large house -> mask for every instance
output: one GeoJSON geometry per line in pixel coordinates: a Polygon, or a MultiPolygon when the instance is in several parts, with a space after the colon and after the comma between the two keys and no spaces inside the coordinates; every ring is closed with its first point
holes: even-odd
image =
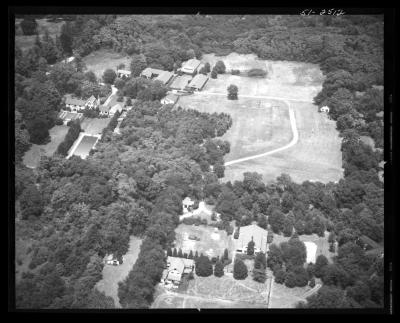
{"type": "Polygon", "coordinates": [[[160,81],[165,85],[169,83],[167,82],[170,82],[174,75],[172,72],[166,71],[164,71],[158,75],[155,79],[155,80],[160,81]]]}
{"type": "Polygon", "coordinates": [[[118,79],[119,78],[127,78],[131,77],[131,71],[122,69],[118,69],[117,72],[118,79]]]}
{"type": "Polygon", "coordinates": [[[86,100],[78,98],[75,97],[69,94],[65,95],[65,105],[73,111],[79,111],[84,109],[87,108],[93,109],[98,107],[100,103],[100,100],[95,98],[93,95],[88,99],[86,100]]]}
{"type": "Polygon", "coordinates": [[[167,259],[167,269],[164,270],[162,276],[161,283],[166,284],[172,284],[176,286],[180,284],[183,274],[187,274],[193,271],[194,267],[194,260],[190,259],[175,257],[170,257],[170,255],[167,259]]]}
{"type": "Polygon", "coordinates": [[[208,76],[201,74],[197,74],[190,82],[187,86],[188,89],[190,90],[194,90],[198,91],[202,90],[205,85],[209,79],[208,76]]]}
{"type": "Polygon", "coordinates": [[[148,67],[142,71],[140,75],[141,77],[145,77],[146,78],[151,79],[158,76],[165,71],[148,67]]]}
{"type": "Polygon", "coordinates": [[[73,111],[79,111],[85,109],[85,107],[87,100],[80,99],[72,96],[73,95],[66,95],[65,105],[73,111]]]}
{"type": "Polygon", "coordinates": [[[187,86],[191,80],[192,78],[191,76],[187,75],[184,75],[176,77],[170,85],[169,87],[172,89],[177,90],[184,91],[187,86]]]}
{"type": "Polygon", "coordinates": [[[236,252],[241,253],[247,253],[247,246],[252,239],[255,244],[254,249],[255,253],[262,252],[266,253],[267,247],[267,241],[268,231],[262,228],[257,225],[256,224],[240,227],[239,236],[237,240],[235,241],[236,245],[236,252]]]}
{"type": "Polygon", "coordinates": [[[201,63],[199,60],[195,59],[191,59],[186,62],[183,63],[181,68],[180,69],[181,72],[186,74],[193,75],[196,73],[201,63]]]}

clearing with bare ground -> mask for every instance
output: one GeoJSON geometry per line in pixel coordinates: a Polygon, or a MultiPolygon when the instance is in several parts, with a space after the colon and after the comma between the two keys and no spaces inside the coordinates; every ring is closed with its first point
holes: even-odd
{"type": "Polygon", "coordinates": [[[177,249],[181,248],[183,253],[189,253],[192,249],[193,255],[197,249],[199,255],[202,253],[211,257],[222,256],[226,247],[231,255],[235,247],[231,237],[227,235],[226,231],[218,230],[216,232],[214,227],[180,224],[175,231],[176,235],[175,242],[175,246],[177,249]],[[201,239],[198,241],[189,239],[190,234],[201,239]]]}
{"type": "Polygon", "coordinates": [[[109,50],[102,49],[94,52],[84,57],[83,60],[86,65],[87,69],[93,71],[98,79],[102,79],[101,78],[103,74],[106,69],[111,69],[116,70],[119,64],[125,64],[125,69],[130,70],[130,63],[131,59],[127,56],[122,55],[109,50]]]}
{"type": "Polygon", "coordinates": [[[233,53],[223,57],[216,57],[212,54],[204,55],[203,62],[210,61],[212,66],[219,59],[223,60],[229,72],[232,68],[246,71],[253,67],[266,69],[269,75],[265,78],[254,78],[225,74],[209,80],[202,91],[190,96],[181,96],[179,103],[183,108],[191,108],[206,112],[224,112],[232,115],[233,125],[222,138],[232,143],[231,152],[224,157],[226,162],[267,152],[287,145],[291,140],[293,135],[288,116],[288,103],[294,112],[299,138],[297,143],[289,148],[270,155],[226,166],[224,181],[241,180],[245,171],[261,173],[265,182],[270,182],[282,173],[288,173],[296,183],[309,180],[325,182],[336,181],[343,177],[342,160],[340,146],[341,142],[334,121],[328,119],[326,115],[318,112],[317,107],[312,104],[313,97],[321,90],[323,76],[317,65],[293,62],[259,60],[253,55],[241,55],[233,53]],[[239,100],[231,101],[226,98],[227,88],[231,83],[239,87],[239,100]]]}
{"type": "Polygon", "coordinates": [[[123,281],[130,271],[135,263],[138,256],[140,250],[140,246],[143,241],[138,238],[131,235],[129,245],[129,250],[123,257],[124,262],[118,266],[109,265],[105,265],[102,273],[103,277],[95,286],[99,291],[104,292],[107,296],[111,296],[114,300],[115,306],[118,308],[122,308],[119,302],[118,293],[118,282],[123,281]]]}

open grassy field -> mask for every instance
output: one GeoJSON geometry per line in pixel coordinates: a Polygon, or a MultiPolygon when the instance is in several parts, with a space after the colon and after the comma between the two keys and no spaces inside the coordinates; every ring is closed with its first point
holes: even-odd
{"type": "Polygon", "coordinates": [[[111,296],[114,300],[116,307],[120,308],[121,306],[119,302],[118,293],[118,282],[122,281],[128,274],[132,268],[137,258],[139,253],[142,240],[131,235],[130,239],[128,252],[123,256],[124,262],[120,266],[105,265],[102,272],[103,278],[97,283],[95,287],[100,291],[104,292],[107,296],[111,296]]]}
{"type": "Polygon", "coordinates": [[[272,284],[270,297],[269,308],[295,308],[296,304],[301,301],[305,301],[304,295],[312,288],[308,286],[304,287],[300,287],[288,288],[283,284],[279,284],[273,281],[272,284]]]}
{"type": "Polygon", "coordinates": [[[229,84],[236,84],[239,88],[239,95],[257,95],[282,97],[290,99],[303,100],[311,101],[317,94],[321,90],[324,77],[318,66],[314,64],[296,62],[280,61],[260,60],[253,54],[244,55],[235,53],[232,53],[226,56],[216,56],[212,54],[203,55],[202,62],[208,62],[213,66],[217,60],[222,60],[226,67],[227,73],[223,75],[218,75],[218,79],[210,79],[207,83],[203,91],[225,93],[229,84]],[[247,71],[252,68],[261,68],[268,73],[266,78],[254,78],[245,76],[247,71]],[[230,69],[238,69],[244,72],[240,76],[230,75],[230,69]]]}
{"type": "Polygon", "coordinates": [[[326,183],[330,181],[337,181],[343,177],[342,160],[342,154],[340,149],[341,141],[335,128],[335,122],[328,119],[326,115],[317,111],[315,106],[311,104],[299,102],[291,102],[290,104],[295,112],[296,122],[299,134],[299,139],[296,145],[288,149],[269,156],[267,156],[237,164],[228,166],[225,171],[225,176],[224,180],[242,180],[242,172],[251,171],[262,173],[264,181],[268,182],[274,180],[282,173],[286,173],[290,175],[293,181],[298,182],[309,180],[320,181],[326,183]]]}
{"type": "MultiPolygon", "coordinates": [[[[304,242],[308,241],[313,242],[317,245],[316,257],[321,254],[322,254],[328,258],[328,260],[332,261],[332,257],[336,255],[336,253],[333,253],[329,251],[329,245],[328,238],[329,234],[326,230],[325,235],[325,237],[320,237],[316,234],[308,235],[301,235],[300,234],[299,239],[304,242]]],[[[278,235],[274,233],[274,235],[272,243],[278,244],[278,246],[281,242],[288,241],[290,237],[285,237],[282,235],[278,235]]]]}
{"type": "Polygon", "coordinates": [[[95,135],[101,134],[104,128],[107,127],[108,123],[110,122],[111,118],[85,118],[81,123],[81,127],[84,131],[85,133],[95,135]]]}
{"type": "Polygon", "coordinates": [[[86,64],[87,70],[90,70],[94,72],[98,78],[102,78],[101,77],[103,73],[106,69],[112,69],[116,70],[118,65],[122,63],[125,64],[125,68],[129,70],[130,68],[130,57],[125,56],[114,52],[110,50],[103,49],[94,52],[88,55],[83,58],[84,63],[86,64]]]}
{"type": "MultiPolygon", "coordinates": [[[[31,36],[24,35],[20,27],[20,23],[23,19],[15,19],[15,45],[19,47],[23,50],[27,50],[33,46],[35,41],[36,35],[29,35],[31,36]]],[[[54,22],[50,22],[45,19],[37,19],[38,27],[38,32],[40,36],[44,34],[44,30],[47,29],[49,33],[49,35],[55,39],[56,35],[60,35],[61,28],[64,23],[63,21],[54,22]]]]}
{"type": "Polygon", "coordinates": [[[25,154],[23,159],[23,163],[28,167],[32,168],[36,168],[39,164],[41,156],[52,156],[56,151],[58,146],[64,139],[68,131],[69,127],[65,125],[57,125],[49,130],[50,138],[51,138],[50,142],[44,145],[39,145],[33,144],[30,148],[25,154]]]}
{"type": "Polygon", "coordinates": [[[226,247],[230,253],[234,250],[234,244],[230,236],[227,235],[226,231],[219,230],[215,232],[213,227],[188,225],[184,224],[180,224],[175,231],[176,235],[175,242],[175,246],[177,249],[181,248],[184,253],[189,253],[191,249],[193,252],[198,251],[199,255],[202,253],[211,257],[222,256],[226,247]],[[190,235],[194,235],[201,239],[199,241],[187,239],[190,235]]]}
{"type": "Polygon", "coordinates": [[[227,140],[231,143],[231,152],[225,156],[225,161],[228,161],[278,148],[290,142],[292,137],[287,106],[284,101],[246,98],[240,98],[234,101],[228,99],[224,96],[213,96],[212,99],[207,95],[180,96],[179,105],[185,108],[198,110],[202,112],[217,113],[225,112],[231,115],[233,121],[232,126],[223,136],[222,139],[227,140]]]}

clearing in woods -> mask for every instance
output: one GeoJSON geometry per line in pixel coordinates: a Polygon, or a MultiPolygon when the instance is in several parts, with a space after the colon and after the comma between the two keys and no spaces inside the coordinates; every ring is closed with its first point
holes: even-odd
{"type": "Polygon", "coordinates": [[[49,130],[50,140],[51,141],[44,145],[39,145],[33,144],[30,148],[25,154],[23,158],[23,162],[26,166],[30,168],[34,168],[38,167],[40,160],[41,156],[46,156],[51,157],[56,151],[58,146],[64,139],[68,131],[69,127],[65,125],[57,125],[49,130]]]}
{"type": "Polygon", "coordinates": [[[88,71],[91,70],[96,74],[97,78],[101,80],[102,75],[106,69],[111,69],[116,70],[119,64],[125,64],[125,69],[130,70],[130,57],[122,55],[109,50],[102,49],[94,52],[84,57],[83,61],[86,65],[88,71]]]}
{"type": "Polygon", "coordinates": [[[122,281],[125,279],[135,263],[139,253],[142,240],[131,235],[129,245],[129,250],[123,257],[124,262],[118,266],[109,265],[105,265],[102,272],[103,277],[95,286],[99,291],[104,292],[107,296],[111,296],[114,300],[115,306],[118,308],[122,308],[119,302],[118,293],[118,282],[122,281]]]}
{"type": "Polygon", "coordinates": [[[241,180],[245,171],[261,173],[265,182],[270,182],[283,173],[288,173],[295,182],[311,180],[324,182],[337,181],[343,176],[342,161],[340,146],[341,142],[334,121],[328,119],[326,115],[317,111],[317,107],[312,104],[313,97],[321,90],[323,76],[317,65],[304,63],[260,60],[254,55],[241,55],[233,53],[227,56],[217,57],[213,54],[203,55],[203,62],[209,61],[212,65],[218,60],[224,61],[228,72],[233,68],[245,72],[252,68],[262,68],[268,72],[267,78],[250,78],[244,73],[240,76],[227,74],[219,75],[217,79],[209,79],[203,90],[190,96],[182,96],[178,103],[184,108],[191,108],[206,112],[225,112],[233,117],[233,125],[222,138],[231,142],[231,152],[224,157],[226,162],[267,152],[287,145],[292,139],[293,135],[288,116],[288,109],[286,101],[290,101],[290,107],[294,112],[299,138],[294,146],[270,155],[226,166],[224,181],[241,180]],[[239,87],[239,101],[226,100],[227,88],[231,83],[239,87]]]}

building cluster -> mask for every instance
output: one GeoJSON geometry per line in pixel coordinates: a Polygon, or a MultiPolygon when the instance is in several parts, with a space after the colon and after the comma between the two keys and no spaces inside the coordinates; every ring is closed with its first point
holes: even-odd
{"type": "MultiPolygon", "coordinates": [[[[189,93],[195,91],[201,91],[209,79],[209,77],[202,74],[198,74],[199,69],[201,65],[200,61],[196,59],[191,59],[188,61],[183,63],[181,68],[178,69],[176,75],[172,72],[162,70],[148,67],[141,72],[140,76],[149,79],[160,81],[170,89],[179,93],[189,93]]],[[[174,104],[178,101],[178,96],[170,93],[167,97],[162,100],[161,104],[174,104]]]]}

